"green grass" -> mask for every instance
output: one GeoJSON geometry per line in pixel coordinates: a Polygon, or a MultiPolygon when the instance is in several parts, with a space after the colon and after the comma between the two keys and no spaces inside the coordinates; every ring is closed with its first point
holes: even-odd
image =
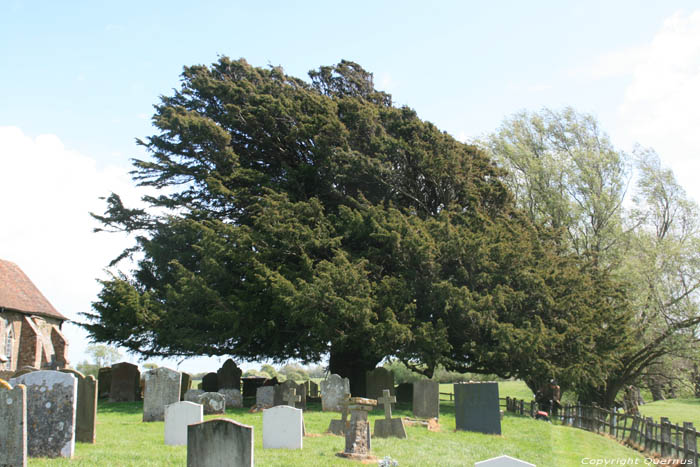
{"type": "MultiPolygon", "coordinates": [[[[498,381],[499,389],[499,397],[502,398],[509,397],[518,399],[522,399],[529,403],[533,398],[533,394],[532,392],[523,381],[517,380],[513,381],[498,381]]],[[[452,394],[454,393],[454,384],[440,384],[440,392],[452,394]]],[[[447,396],[442,396],[443,399],[447,399],[447,396]]]]}
{"type": "MultiPolygon", "coordinates": [[[[642,456],[610,439],[580,430],[538,421],[525,417],[507,414],[502,423],[502,436],[496,436],[455,430],[454,404],[444,403],[441,407],[441,432],[430,432],[426,428],[415,426],[407,427],[408,440],[373,438],[372,453],[380,458],[390,456],[399,461],[400,466],[472,466],[474,462],[505,454],[525,460],[541,467],[581,465],[581,459],[588,457],[607,459],[631,458],[643,460],[642,456]]],[[[165,446],[163,440],[163,422],[141,423],[142,403],[101,403],[98,410],[97,444],[77,443],[73,460],[53,459],[29,459],[29,465],[72,466],[161,466],[186,465],[186,447],[165,446]]],[[[306,429],[313,436],[304,438],[304,450],[296,451],[262,449],[262,413],[251,414],[245,409],[228,410],[226,416],[239,422],[254,426],[256,466],[345,466],[360,465],[335,456],[344,446],[344,438],[323,434],[332,418],[338,418],[337,414],[320,412],[318,404],[312,404],[304,414],[306,429]]],[[[411,417],[408,406],[400,406],[394,412],[398,416],[411,417]]],[[[378,409],[370,414],[370,421],[382,416],[378,409]]]]}
{"type": "Polygon", "coordinates": [[[700,399],[669,399],[671,400],[658,401],[638,406],[640,413],[645,417],[651,417],[657,422],[663,417],[667,417],[673,423],[682,426],[683,422],[692,422],[696,428],[700,426],[700,399]]]}

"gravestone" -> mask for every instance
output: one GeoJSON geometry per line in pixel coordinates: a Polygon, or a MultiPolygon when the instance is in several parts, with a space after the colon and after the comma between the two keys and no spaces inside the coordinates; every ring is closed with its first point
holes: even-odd
{"type": "Polygon", "coordinates": [[[312,398],[318,398],[319,396],[319,386],[316,382],[312,381],[309,381],[308,387],[309,389],[308,396],[312,398]]]}
{"type": "Polygon", "coordinates": [[[111,387],[112,373],[112,367],[103,367],[98,370],[98,398],[105,398],[109,396],[111,387]]]}
{"type": "Polygon", "coordinates": [[[389,390],[385,389],[381,398],[377,402],[385,407],[384,408],[385,418],[375,420],[374,431],[374,436],[383,438],[390,437],[396,437],[402,439],[408,438],[407,436],[402,418],[392,418],[391,404],[396,402],[396,396],[391,396],[389,390]]]}
{"type": "Polygon", "coordinates": [[[72,374],[49,370],[43,370],[25,374],[10,380],[10,385],[22,384],[26,386],[27,422],[27,448],[29,457],[64,457],[71,458],[74,452],[75,442],[75,429],[77,394],[77,380],[72,374]]]}
{"type": "Polygon", "coordinates": [[[320,382],[322,405],[322,410],[338,412],[342,411],[342,404],[350,393],[350,384],[348,378],[343,378],[336,374],[332,374],[326,379],[320,382]]]}
{"type": "Polygon", "coordinates": [[[242,384],[242,394],[243,398],[252,398],[257,396],[257,388],[262,387],[265,383],[268,378],[253,376],[249,376],[247,377],[241,378],[242,384]]]}
{"type": "Polygon", "coordinates": [[[484,382],[482,383],[459,383],[454,385],[456,428],[460,430],[474,431],[489,434],[501,434],[500,412],[498,390],[498,382],[484,382]]]}
{"type": "Polygon", "coordinates": [[[199,400],[202,394],[204,394],[204,391],[200,389],[190,389],[185,393],[184,400],[187,401],[195,403],[199,403],[199,400]]]}
{"type": "Polygon", "coordinates": [[[203,405],[185,401],[169,404],[165,409],[165,427],[164,436],[166,445],[187,445],[187,429],[188,425],[199,423],[203,421],[203,405]]]}
{"type": "Polygon", "coordinates": [[[421,380],[413,383],[412,409],[415,417],[420,418],[439,418],[439,382],[428,380],[421,380]]]}
{"type": "Polygon", "coordinates": [[[402,403],[413,403],[413,394],[414,388],[413,383],[402,383],[396,386],[395,395],[397,399],[397,402],[402,403]]]}
{"type": "Polygon", "coordinates": [[[180,391],[181,395],[180,396],[180,400],[185,400],[185,396],[186,392],[190,390],[192,385],[192,378],[190,374],[183,372],[181,372],[181,380],[180,391]]]}
{"type": "Polygon", "coordinates": [[[187,467],[219,467],[223,466],[250,467],[254,466],[254,430],[252,426],[244,425],[228,419],[215,419],[188,426],[187,447],[187,467]]]}
{"type": "Polygon", "coordinates": [[[257,388],[256,395],[256,406],[263,408],[273,407],[275,405],[274,403],[275,387],[269,386],[262,386],[257,388]]]}
{"type": "Polygon", "coordinates": [[[18,377],[31,372],[37,371],[41,370],[39,368],[31,366],[24,366],[19,369],[15,371],[12,375],[11,379],[14,378],[18,377]]]}
{"type": "Polygon", "coordinates": [[[476,462],[474,467],[536,467],[535,465],[506,455],[501,456],[482,461],[476,462]]]}
{"type": "Polygon", "coordinates": [[[218,378],[217,373],[211,372],[207,374],[202,378],[202,385],[201,389],[205,392],[217,392],[219,388],[218,385],[218,378]]]}
{"type": "Polygon", "coordinates": [[[109,397],[110,402],[118,402],[135,401],[140,400],[140,372],[137,366],[127,362],[123,362],[112,365],[111,382],[109,397]]]}
{"type": "Polygon", "coordinates": [[[366,373],[366,390],[367,398],[372,399],[377,399],[382,396],[384,388],[390,390],[391,395],[394,395],[394,380],[393,373],[385,368],[379,367],[366,373]]]}
{"type": "Polygon", "coordinates": [[[232,359],[227,359],[217,373],[217,385],[218,389],[235,389],[240,391],[241,387],[240,379],[241,377],[242,371],[235,363],[232,359]]]}
{"type": "Polygon", "coordinates": [[[338,453],[339,456],[358,460],[362,460],[370,457],[371,443],[370,423],[367,418],[367,413],[377,406],[377,401],[369,399],[357,397],[352,397],[347,400],[351,418],[349,425],[345,431],[345,449],[343,453],[338,453]]]}
{"type": "Polygon", "coordinates": [[[144,383],[143,422],[164,421],[165,406],[180,401],[180,395],[181,373],[167,368],[161,367],[149,371],[144,374],[144,383]]]}
{"type": "Polygon", "coordinates": [[[290,406],[286,406],[282,405],[263,410],[263,448],[268,449],[302,449],[303,445],[303,411],[290,406]]]}
{"type": "Polygon", "coordinates": [[[236,389],[219,389],[217,393],[224,395],[226,408],[238,408],[242,407],[242,399],[241,392],[236,389]]]}
{"type": "Polygon", "coordinates": [[[26,386],[19,384],[13,387],[4,380],[0,379],[0,467],[4,465],[26,467],[28,454],[27,447],[27,405],[26,386]]]}
{"type": "Polygon", "coordinates": [[[96,434],[97,388],[97,382],[92,375],[85,376],[77,370],[69,369],[62,369],[60,372],[69,373],[76,377],[78,385],[75,430],[75,437],[76,441],[88,443],[95,443],[96,434]]]}
{"type": "Polygon", "coordinates": [[[206,392],[199,397],[199,402],[203,407],[203,411],[205,415],[218,414],[224,414],[226,407],[226,400],[224,395],[217,392],[206,392]]]}
{"type": "Polygon", "coordinates": [[[293,407],[303,409],[301,410],[306,410],[306,406],[307,392],[306,388],[304,384],[298,384],[294,381],[288,380],[280,385],[281,397],[282,400],[278,403],[275,399],[275,405],[289,405],[293,407]],[[295,403],[293,404],[286,400],[286,396],[292,388],[293,388],[298,399],[295,399],[295,403]]]}
{"type": "Polygon", "coordinates": [[[348,414],[349,394],[345,401],[341,404],[342,406],[341,419],[332,419],[329,425],[328,432],[342,437],[345,433],[346,429],[349,425],[348,414]]]}

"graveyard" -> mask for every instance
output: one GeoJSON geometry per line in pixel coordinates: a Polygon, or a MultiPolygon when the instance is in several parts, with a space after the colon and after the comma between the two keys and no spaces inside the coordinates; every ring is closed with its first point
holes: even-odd
{"type": "MultiPolygon", "coordinates": [[[[339,457],[345,445],[344,437],[328,433],[329,425],[340,416],[337,412],[323,410],[321,401],[309,400],[303,413],[303,438],[300,425],[296,427],[303,446],[278,446],[267,434],[271,425],[264,419],[276,417],[274,410],[298,411],[301,422],[301,410],[281,405],[266,410],[252,411],[248,406],[227,408],[221,413],[202,416],[202,405],[191,402],[179,402],[165,407],[165,421],[144,421],[145,414],[149,413],[148,402],[140,401],[111,402],[107,399],[100,399],[97,411],[95,443],[76,442],[72,458],[53,458],[29,457],[27,465],[75,466],[92,465],[189,465],[196,450],[188,448],[186,441],[167,442],[168,438],[193,436],[191,430],[186,434],[167,434],[168,411],[179,405],[188,406],[189,423],[227,418],[243,426],[252,427],[252,456],[256,465],[274,466],[355,465],[358,461],[339,457]]],[[[388,457],[402,466],[465,466],[503,455],[523,460],[539,466],[555,466],[580,465],[581,459],[590,457],[610,459],[630,458],[645,461],[643,455],[611,439],[575,428],[537,421],[529,417],[506,412],[500,422],[500,434],[488,434],[466,430],[458,430],[457,404],[448,400],[440,400],[438,426],[430,429],[421,424],[410,423],[416,419],[411,403],[394,401],[388,390],[384,390],[379,402],[386,398],[391,401],[391,416],[382,404],[372,405],[367,413],[367,420],[372,428],[371,451],[373,463],[388,457]],[[395,436],[377,437],[377,426],[388,416],[405,426],[405,440],[395,436]]],[[[522,382],[509,381],[501,383],[503,397],[515,397],[527,391],[522,382]]],[[[477,386],[478,391],[486,391],[488,384],[454,385],[460,393],[462,386],[477,386]]],[[[293,403],[301,398],[292,390],[283,403],[293,403]]],[[[205,445],[199,451],[206,452],[210,449],[205,445]]],[[[207,424],[194,424],[189,429],[207,424]]]]}

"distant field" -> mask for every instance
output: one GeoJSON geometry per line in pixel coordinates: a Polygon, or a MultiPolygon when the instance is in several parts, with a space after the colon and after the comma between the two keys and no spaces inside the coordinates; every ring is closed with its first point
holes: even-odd
{"type": "Polygon", "coordinates": [[[639,406],[640,413],[646,417],[652,417],[656,422],[662,417],[667,417],[672,423],[680,425],[684,422],[692,422],[696,428],[700,427],[700,399],[670,399],[672,400],[657,401],[639,406]]]}

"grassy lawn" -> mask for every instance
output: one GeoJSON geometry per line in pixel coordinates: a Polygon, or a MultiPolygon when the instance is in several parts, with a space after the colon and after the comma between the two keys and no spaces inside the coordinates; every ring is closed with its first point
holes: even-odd
{"type": "Polygon", "coordinates": [[[700,427],[700,399],[670,399],[672,400],[657,401],[639,406],[640,413],[645,417],[651,417],[658,422],[661,417],[667,417],[673,423],[682,426],[683,422],[692,422],[696,428],[700,427]]]}
{"type": "MultiPolygon", "coordinates": [[[[399,466],[472,466],[474,462],[504,454],[520,458],[540,466],[579,466],[583,457],[607,459],[632,458],[643,460],[641,455],[605,437],[524,417],[507,414],[502,423],[502,435],[498,436],[459,431],[455,431],[454,405],[445,402],[441,407],[441,432],[430,432],[426,428],[415,426],[407,427],[408,440],[373,438],[372,451],[378,457],[390,456],[399,462],[399,466]]],[[[29,465],[112,466],[161,466],[186,465],[186,447],[165,446],[163,440],[163,422],[141,423],[142,403],[100,403],[98,410],[97,444],[77,443],[75,457],[71,460],[29,459],[29,465]]],[[[226,416],[239,422],[254,426],[255,450],[255,463],[261,466],[341,466],[361,465],[335,456],[344,446],[344,438],[323,434],[332,418],[338,418],[337,414],[319,412],[319,406],[312,404],[304,416],[307,432],[312,435],[304,438],[304,449],[300,451],[262,450],[262,413],[249,414],[246,409],[228,410],[226,416]]],[[[394,412],[400,416],[411,417],[408,407],[400,407],[394,412]]],[[[380,410],[370,413],[370,420],[381,417],[380,410]]]]}

